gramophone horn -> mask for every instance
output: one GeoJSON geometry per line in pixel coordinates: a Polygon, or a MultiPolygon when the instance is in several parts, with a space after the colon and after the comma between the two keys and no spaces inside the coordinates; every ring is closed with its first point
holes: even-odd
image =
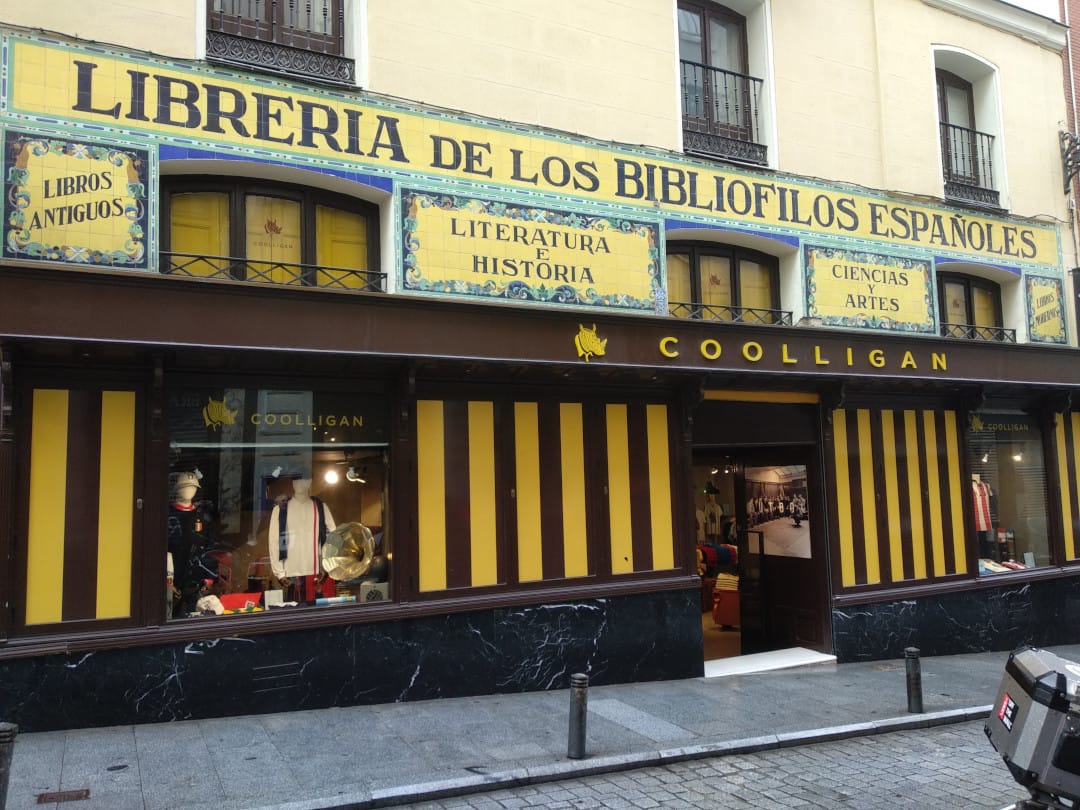
{"type": "Polygon", "coordinates": [[[367,527],[357,522],[349,522],[341,525],[327,534],[322,550],[322,559],[323,569],[330,578],[339,581],[347,581],[364,575],[370,569],[375,554],[373,535],[367,527]]]}

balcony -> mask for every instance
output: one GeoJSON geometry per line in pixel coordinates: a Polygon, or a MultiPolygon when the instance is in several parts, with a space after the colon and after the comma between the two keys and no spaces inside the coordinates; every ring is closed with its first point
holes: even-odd
{"type": "Polygon", "coordinates": [[[206,61],[341,86],[353,86],[355,82],[355,61],[344,56],[344,25],[343,6],[341,0],[319,0],[313,3],[307,0],[208,0],[206,40],[206,61]]]}
{"type": "Polygon", "coordinates": [[[760,325],[779,325],[788,326],[792,325],[792,313],[788,311],[747,307],[720,306],[691,303],[669,302],[669,314],[675,317],[716,322],[742,323],[760,325]]]}
{"type": "Polygon", "coordinates": [[[204,279],[238,281],[249,283],[309,287],[369,292],[383,292],[385,288],[385,273],[353,269],[201,255],[162,252],[161,257],[161,273],[166,275],[204,279]]]}
{"type": "Polygon", "coordinates": [[[1016,330],[999,327],[981,326],[966,324],[941,324],[941,336],[976,341],[1007,343],[1016,343],[1016,330]]]}
{"type": "Polygon", "coordinates": [[[767,149],[760,138],[759,104],[762,80],[749,76],[689,61],[681,60],[682,108],[685,152],[758,165],[767,165],[767,149]]]}
{"type": "Polygon", "coordinates": [[[995,189],[993,171],[993,136],[982,132],[953,125],[942,123],[940,128],[942,159],[944,170],[945,196],[947,200],[958,203],[996,209],[1000,209],[999,194],[995,189]]]}

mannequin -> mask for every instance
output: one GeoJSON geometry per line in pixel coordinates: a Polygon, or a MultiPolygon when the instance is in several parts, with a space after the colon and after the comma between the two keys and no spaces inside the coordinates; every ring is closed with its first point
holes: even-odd
{"type": "MultiPolygon", "coordinates": [[[[201,486],[195,472],[182,472],[177,475],[173,487],[173,496],[169,506],[167,521],[168,553],[172,555],[174,596],[179,602],[179,616],[192,611],[202,583],[192,576],[192,549],[199,555],[211,545],[213,523],[211,510],[205,501],[196,501],[196,496],[201,486]]],[[[174,615],[177,609],[174,605],[174,615]]]]}
{"type": "Polygon", "coordinates": [[[711,481],[705,485],[706,501],[703,511],[704,515],[705,534],[709,543],[715,543],[719,542],[721,520],[724,512],[716,501],[716,495],[720,492],[711,481]]]}
{"type": "Polygon", "coordinates": [[[336,528],[332,515],[320,499],[311,496],[311,478],[294,478],[293,483],[293,497],[274,507],[271,514],[268,535],[269,555],[272,573],[287,592],[285,601],[312,602],[319,596],[334,596],[333,583],[327,579],[321,568],[321,546],[325,541],[327,533],[336,528]]]}
{"type": "Polygon", "coordinates": [[[993,556],[994,540],[993,523],[991,509],[991,498],[994,494],[989,484],[981,479],[981,475],[975,472],[972,476],[972,492],[976,534],[979,540],[980,556],[987,557],[993,556]]]}

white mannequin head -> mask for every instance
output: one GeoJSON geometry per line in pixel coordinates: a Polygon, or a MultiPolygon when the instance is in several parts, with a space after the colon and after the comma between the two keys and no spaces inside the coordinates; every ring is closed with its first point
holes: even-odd
{"type": "Polygon", "coordinates": [[[292,482],[294,497],[300,500],[307,500],[310,496],[312,482],[312,478],[295,478],[292,482]]]}

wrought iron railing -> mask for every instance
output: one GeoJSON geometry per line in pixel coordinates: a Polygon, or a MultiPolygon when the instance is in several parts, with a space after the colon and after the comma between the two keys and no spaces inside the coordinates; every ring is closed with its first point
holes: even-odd
{"type": "Polygon", "coordinates": [[[993,169],[993,151],[994,137],[989,134],[953,125],[942,123],[940,127],[942,159],[944,171],[945,197],[957,201],[999,208],[999,194],[995,187],[993,169]]]}
{"type": "Polygon", "coordinates": [[[265,261],[225,257],[163,252],[161,256],[161,272],[166,275],[267,284],[338,289],[354,291],[381,292],[385,290],[385,273],[367,270],[265,261]]]}
{"type": "Polygon", "coordinates": [[[696,303],[668,302],[669,314],[675,317],[710,321],[774,325],[792,325],[792,313],[788,311],[761,308],[708,305],[696,303]]]}
{"type": "Polygon", "coordinates": [[[207,60],[244,68],[255,69],[340,85],[355,85],[355,62],[345,56],[343,0],[207,0],[207,60]]]}
{"type": "Polygon", "coordinates": [[[951,337],[977,341],[1009,343],[1016,343],[1016,330],[999,327],[983,326],[964,324],[941,324],[941,334],[945,337],[951,337]]]}
{"type": "Polygon", "coordinates": [[[762,80],[750,76],[689,61],[681,60],[682,107],[684,134],[684,147],[686,151],[763,165],[767,163],[767,148],[761,143],[759,105],[762,80]]]}

